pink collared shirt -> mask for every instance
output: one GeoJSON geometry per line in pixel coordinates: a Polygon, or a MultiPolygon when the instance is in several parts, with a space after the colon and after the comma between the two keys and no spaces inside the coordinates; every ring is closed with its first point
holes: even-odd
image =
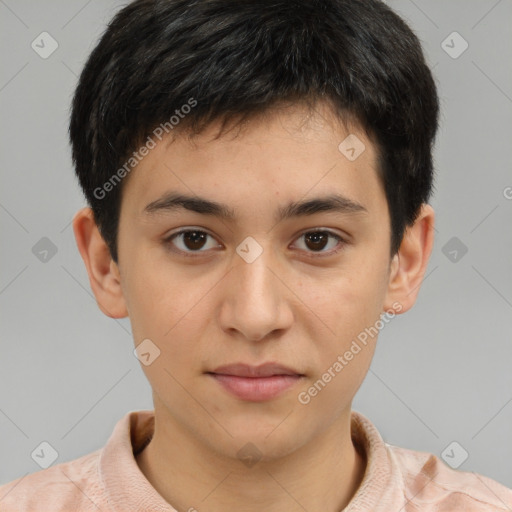
{"type": "MultiPolygon", "coordinates": [[[[154,410],[130,411],[117,423],[107,443],[103,448],[69,462],[61,463],[17,479],[0,487],[0,512],[69,512],[74,511],[93,512],[177,512],[174,508],[159,495],[140,470],[134,457],[146,444],[153,434],[154,410]]],[[[370,511],[375,512],[451,512],[455,511],[478,512],[512,512],[512,490],[486,477],[473,473],[454,470],[434,455],[393,446],[385,443],[374,425],[360,413],[352,411],[352,438],[355,445],[366,455],[367,465],[363,481],[350,503],[342,512],[370,511]]]]}

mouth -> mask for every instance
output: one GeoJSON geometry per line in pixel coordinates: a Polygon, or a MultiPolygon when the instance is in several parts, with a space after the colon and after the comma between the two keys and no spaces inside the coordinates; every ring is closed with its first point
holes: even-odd
{"type": "Polygon", "coordinates": [[[305,375],[288,367],[275,363],[267,363],[257,366],[253,366],[239,363],[219,367],[211,372],[205,372],[214,380],[226,391],[238,398],[244,401],[248,401],[259,402],[269,400],[282,394],[294,386],[305,377],[305,375]]]}

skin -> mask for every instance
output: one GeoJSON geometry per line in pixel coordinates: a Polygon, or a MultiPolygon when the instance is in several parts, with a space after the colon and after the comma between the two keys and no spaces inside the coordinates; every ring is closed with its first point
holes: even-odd
{"type": "Polygon", "coordinates": [[[369,369],[377,337],[373,338],[306,406],[298,401],[299,392],[309,389],[349,347],[358,334],[374,324],[385,310],[403,314],[414,305],[433,246],[434,210],[425,203],[415,223],[407,229],[398,254],[390,258],[390,222],[385,194],[376,172],[374,144],[356,126],[348,130],[334,118],[327,105],[319,103],[311,115],[299,105],[272,111],[249,121],[236,136],[228,133],[213,141],[220,124],[215,123],[193,140],[182,136],[162,141],[141,161],[124,183],[118,238],[119,262],[113,262],[88,207],[77,212],[73,222],[74,234],[100,309],[111,318],[130,317],[135,346],[148,337],[161,351],[160,357],[142,368],[153,389],[156,428],[151,442],[136,460],[142,472],[159,493],[180,512],[191,510],[218,512],[243,507],[244,511],[337,512],[348,504],[362,481],[367,461],[353,446],[350,434],[351,403],[369,369]],[[234,397],[204,373],[224,364],[242,362],[254,365],[269,361],[279,362],[306,375],[284,394],[264,402],[247,402],[234,397]],[[236,220],[228,221],[182,209],[150,215],[143,212],[145,206],[170,190],[223,202],[236,212],[236,220]],[[364,206],[367,212],[349,213],[325,212],[275,222],[274,215],[279,205],[337,192],[364,206]],[[209,233],[198,256],[188,258],[178,251],[194,252],[194,246],[179,236],[172,242],[163,239],[183,228],[201,229],[209,233]],[[347,240],[338,253],[324,256],[336,248],[338,241],[331,237],[325,246],[308,243],[304,234],[323,227],[347,240]],[[349,133],[356,134],[367,149],[354,161],[349,161],[337,148],[349,133]],[[264,251],[251,263],[245,262],[235,250],[248,235],[254,238],[264,251]],[[263,458],[249,468],[236,454],[248,442],[256,446],[263,458]]]}

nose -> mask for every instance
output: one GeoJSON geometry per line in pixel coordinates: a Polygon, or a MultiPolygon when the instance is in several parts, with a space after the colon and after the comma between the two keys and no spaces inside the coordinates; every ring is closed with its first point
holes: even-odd
{"type": "Polygon", "coordinates": [[[286,276],[281,267],[272,256],[272,251],[268,249],[263,251],[252,263],[236,256],[240,260],[235,262],[233,268],[226,277],[228,281],[225,285],[222,305],[220,315],[220,322],[222,329],[232,335],[236,332],[240,337],[250,341],[259,341],[280,334],[289,329],[293,322],[293,312],[290,300],[293,294],[285,283],[286,276]]]}

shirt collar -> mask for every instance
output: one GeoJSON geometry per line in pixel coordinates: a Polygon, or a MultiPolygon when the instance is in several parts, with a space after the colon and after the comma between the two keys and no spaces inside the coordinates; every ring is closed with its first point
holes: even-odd
{"type": "MultiPolygon", "coordinates": [[[[151,485],[139,468],[134,456],[142,451],[153,435],[155,418],[153,410],[129,411],[116,425],[107,443],[102,450],[99,462],[100,478],[112,508],[133,512],[141,512],[150,509],[154,512],[177,512],[174,508],[164,500],[151,485]]],[[[351,434],[354,445],[366,462],[366,470],[362,481],[353,498],[342,512],[354,512],[362,510],[376,510],[384,503],[393,504],[403,502],[404,492],[398,482],[402,481],[398,466],[375,426],[362,413],[351,411],[351,434]]]]}

